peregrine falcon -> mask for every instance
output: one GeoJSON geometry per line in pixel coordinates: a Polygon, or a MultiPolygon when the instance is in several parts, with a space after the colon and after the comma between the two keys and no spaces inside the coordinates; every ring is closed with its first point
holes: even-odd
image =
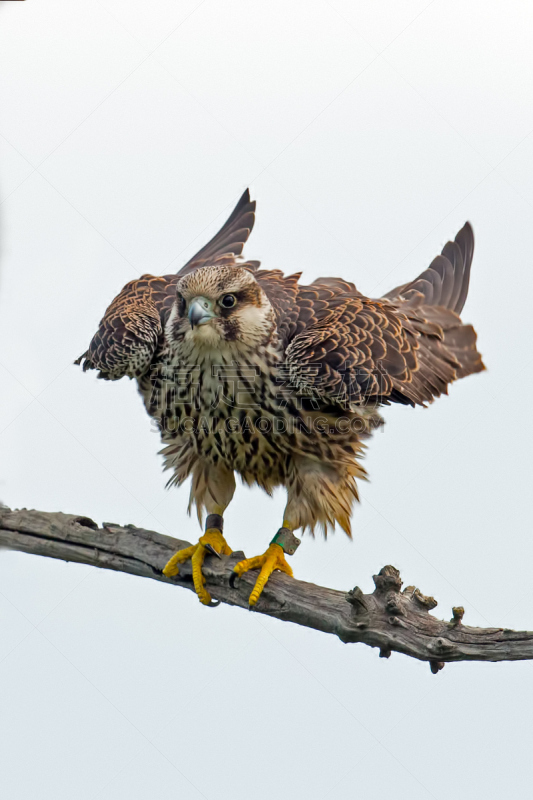
{"type": "Polygon", "coordinates": [[[321,528],[325,533],[337,523],[350,537],[352,505],[358,499],[357,480],[366,476],[361,459],[366,440],[383,422],[379,407],[393,403],[424,406],[445,392],[451,382],[484,369],[473,328],[459,318],[467,295],[475,239],[469,222],[416,279],[375,300],[365,296],[350,281],[324,276],[307,285],[299,283],[301,273],[286,275],[280,270],[262,270],[258,261],[245,261],[241,254],[255,222],[255,205],[246,189],[223,228],[178,273],[161,276],[144,275],[128,283],[109,306],[86,352],[75,362],[106,380],[135,379],[147,410],[160,432],[165,469],[172,471],[168,484],[179,486],[191,477],[189,511],[194,503],[200,521],[207,512],[205,531],[197,544],[176,553],[163,570],[168,577],[178,574],[179,564],[191,558],[195,589],[202,604],[213,604],[201,571],[206,552],[228,555],[232,552],[223,535],[223,515],[234,494],[236,473],[246,485],[258,485],[269,494],[279,485],[287,489],[287,502],[281,525],[264,554],[237,563],[232,578],[254,569],[260,570],[249,601],[254,606],[274,569],[293,575],[285,556],[293,554],[299,544],[294,530],[321,528]]]}

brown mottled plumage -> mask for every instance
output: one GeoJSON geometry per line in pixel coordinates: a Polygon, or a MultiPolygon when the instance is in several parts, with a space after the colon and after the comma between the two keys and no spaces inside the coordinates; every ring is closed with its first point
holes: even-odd
{"type": "Polygon", "coordinates": [[[419,277],[378,299],[365,298],[351,283],[339,278],[320,278],[307,286],[299,283],[299,276],[259,269],[259,264],[238,259],[253,227],[255,206],[246,190],[224,227],[177,275],[144,276],[127,284],[108,308],[87,351],[77,360],[86,369],[98,369],[100,377],[111,381],[126,376],[136,379],[149,414],[157,420],[164,445],[165,467],[173,471],[170,483],[180,484],[192,475],[191,500],[201,512],[221,514],[233,496],[235,471],[249,484],[258,484],[270,493],[275,486],[284,485],[289,493],[284,525],[292,529],[320,526],[326,531],[337,522],[350,534],[350,516],[357,493],[355,478],[365,476],[359,460],[363,442],[382,421],[377,409],[384,404],[426,405],[445,392],[452,381],[483,369],[473,328],[459,319],[468,289],[474,242],[469,222],[419,277]]]}

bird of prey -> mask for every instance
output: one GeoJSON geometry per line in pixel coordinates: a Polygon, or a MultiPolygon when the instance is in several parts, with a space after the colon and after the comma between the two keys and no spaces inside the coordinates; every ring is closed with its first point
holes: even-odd
{"type": "Polygon", "coordinates": [[[274,569],[293,575],[284,555],[293,554],[300,542],[292,531],[320,527],[325,533],[337,523],[349,536],[352,507],[358,497],[356,480],[366,475],[360,460],[366,440],[381,423],[380,407],[392,403],[422,407],[444,393],[451,382],[484,369],[473,328],[459,318],[467,296],[474,241],[469,222],[416,279],[375,300],[362,295],[347,279],[322,277],[307,285],[299,283],[300,275],[261,269],[258,261],[245,261],[241,254],[255,222],[255,204],[246,190],[221,231],[176,274],[145,275],[128,283],[108,308],[86,352],[76,361],[106,380],[135,379],[149,415],[156,421],[162,439],[165,468],[171,470],[170,485],[181,485],[191,476],[190,508],[195,504],[200,522],[207,511],[205,531],[197,544],[176,553],[163,570],[168,577],[178,574],[180,564],[191,558],[195,589],[202,604],[213,605],[201,571],[206,552],[228,555],[232,552],[223,535],[223,515],[234,494],[236,473],[248,485],[257,484],[270,494],[277,485],[287,488],[287,501],[282,524],[264,554],[237,563],[232,578],[254,569],[260,570],[248,603],[254,606],[274,569]]]}

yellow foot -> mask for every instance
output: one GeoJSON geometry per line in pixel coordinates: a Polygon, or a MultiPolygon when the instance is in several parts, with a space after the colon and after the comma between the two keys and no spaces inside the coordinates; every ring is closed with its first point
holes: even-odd
{"type": "Polygon", "coordinates": [[[292,555],[300,544],[300,540],[287,528],[282,528],[276,535],[263,555],[241,561],[234,568],[230,581],[231,586],[235,586],[235,579],[250,570],[260,568],[260,573],[249,598],[249,606],[255,606],[271,574],[277,569],[292,577],[293,573],[292,569],[285,559],[285,553],[292,555]]]}
{"type": "Polygon", "coordinates": [[[194,586],[200,602],[206,605],[218,605],[218,603],[213,603],[210,594],[205,588],[205,579],[202,573],[202,567],[206,552],[210,552],[218,556],[222,555],[231,555],[232,551],[226,542],[221,531],[215,528],[211,528],[206,531],[197,544],[176,552],[163,569],[163,574],[169,578],[179,574],[179,564],[191,559],[194,586]]]}

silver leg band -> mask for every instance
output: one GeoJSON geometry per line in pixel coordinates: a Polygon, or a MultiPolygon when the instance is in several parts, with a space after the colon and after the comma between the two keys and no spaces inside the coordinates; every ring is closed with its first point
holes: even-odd
{"type": "Polygon", "coordinates": [[[292,555],[295,553],[301,542],[290,529],[283,527],[278,530],[270,543],[271,544],[276,544],[280,546],[286,555],[292,555]]]}
{"type": "Polygon", "coordinates": [[[212,529],[216,529],[222,532],[223,530],[223,517],[218,514],[208,514],[206,521],[205,530],[212,529]]]}

